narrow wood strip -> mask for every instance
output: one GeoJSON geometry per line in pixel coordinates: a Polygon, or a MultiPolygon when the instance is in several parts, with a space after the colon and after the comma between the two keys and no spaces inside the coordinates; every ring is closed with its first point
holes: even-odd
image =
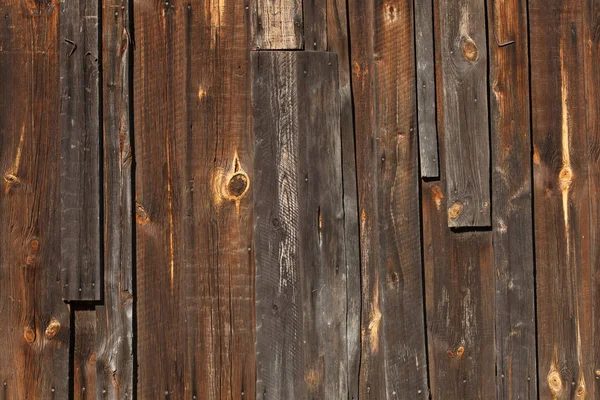
{"type": "MultiPolygon", "coordinates": [[[[302,49],[304,45],[303,36],[303,4],[302,0],[251,0],[249,4],[251,8],[250,13],[251,17],[252,41],[254,49],[273,50],[298,49],[302,49]]],[[[223,16],[224,7],[212,7],[216,10],[211,10],[211,18],[215,26],[223,16]]]]}
{"type": "Polygon", "coordinates": [[[257,395],[258,399],[283,398],[347,398],[346,287],[340,128],[340,100],[338,84],[337,58],[335,54],[320,52],[253,52],[253,91],[255,146],[255,239],[257,318],[257,395]]]}
{"type": "Polygon", "coordinates": [[[440,36],[441,64],[443,75],[443,96],[445,141],[444,142],[446,158],[446,194],[448,201],[448,227],[489,227],[491,222],[489,125],[488,118],[487,52],[485,10],[485,2],[478,0],[440,0],[438,4],[440,9],[440,36]]]}
{"type": "Polygon", "coordinates": [[[60,85],[61,103],[60,120],[61,154],[61,278],[64,300],[101,300],[101,260],[100,255],[102,244],[100,236],[100,147],[99,60],[99,34],[98,17],[99,9],[97,0],[63,2],[60,8],[60,85]]]}
{"type": "Polygon", "coordinates": [[[96,313],[95,309],[76,309],[72,311],[74,314],[74,322],[75,340],[73,350],[73,390],[74,398],[84,400],[89,400],[105,398],[102,392],[97,393],[97,373],[96,362],[97,358],[96,325],[96,313]]]}

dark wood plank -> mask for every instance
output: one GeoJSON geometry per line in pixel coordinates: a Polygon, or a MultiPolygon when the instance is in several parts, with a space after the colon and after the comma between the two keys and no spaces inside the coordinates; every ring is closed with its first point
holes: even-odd
{"type": "Polygon", "coordinates": [[[497,399],[537,399],[535,301],[532,217],[531,142],[527,16],[527,2],[522,0],[510,1],[488,0],[489,57],[490,61],[490,117],[491,121],[493,226],[494,260],[496,272],[496,339],[497,399]]]}
{"type": "Polygon", "coordinates": [[[130,101],[130,65],[133,42],[130,33],[130,12],[131,3],[127,0],[105,0],[102,4],[102,74],[104,173],[103,179],[104,187],[104,303],[96,307],[98,352],[97,357],[97,392],[102,398],[119,399],[133,399],[133,278],[133,241],[132,230],[133,220],[132,197],[132,161],[130,101]]]}
{"type": "Polygon", "coordinates": [[[1,27],[0,36],[0,69],[2,80],[0,87],[0,171],[2,175],[0,199],[0,327],[0,342],[4,345],[0,361],[0,390],[3,399],[67,399],[69,394],[69,334],[70,316],[68,306],[63,302],[58,279],[60,275],[60,203],[59,184],[60,178],[59,111],[59,2],[29,2],[18,0],[0,2],[1,27]]]}
{"type": "Polygon", "coordinates": [[[321,52],[253,52],[253,105],[255,141],[255,234],[257,338],[257,397],[261,399],[306,398],[347,398],[346,291],[340,125],[340,103],[336,54],[321,52]]]}
{"type": "Polygon", "coordinates": [[[69,1],[60,4],[60,96],[61,188],[61,277],[64,300],[101,300],[101,280],[100,195],[100,163],[99,154],[100,138],[99,71],[99,35],[98,17],[99,9],[97,0],[69,1]]]}
{"type": "MultiPolygon", "coordinates": [[[[288,49],[302,49],[304,45],[303,40],[303,0],[249,0],[250,9],[253,49],[260,49],[279,50],[288,49]]],[[[223,18],[223,9],[212,10],[210,14],[213,24],[218,24],[218,21],[223,18]]]]}
{"type": "Polygon", "coordinates": [[[417,92],[418,124],[419,149],[420,153],[420,166],[421,176],[427,178],[435,178],[439,176],[438,146],[436,116],[436,98],[433,30],[433,17],[432,0],[414,0],[415,26],[416,70],[417,92]]]}
{"type": "MultiPolygon", "coordinates": [[[[423,236],[428,339],[429,371],[432,399],[490,399],[496,397],[495,326],[494,288],[496,277],[492,244],[492,231],[478,231],[454,232],[447,225],[448,196],[444,190],[446,186],[445,147],[440,146],[440,181],[423,182],[422,188],[423,236]]],[[[443,123],[445,109],[441,100],[442,91],[437,91],[439,143],[444,143],[445,130],[443,123]]],[[[435,0],[434,7],[436,31],[435,42],[440,43],[439,14],[445,11],[439,6],[440,0],[435,0]]],[[[443,75],[439,62],[436,62],[436,87],[443,87],[443,75]]],[[[436,61],[439,60],[441,48],[436,45],[436,61]]]]}
{"type": "Polygon", "coordinates": [[[338,65],[341,115],[340,120],[342,151],[342,167],[344,202],[345,247],[346,255],[347,309],[348,386],[350,400],[358,398],[360,358],[360,347],[361,289],[357,184],[356,177],[356,160],[353,109],[350,76],[349,37],[347,7],[345,0],[313,0],[304,2],[304,26],[307,44],[306,50],[326,50],[338,54],[338,65]],[[309,46],[313,42],[313,49],[309,46]]]}
{"type": "Polygon", "coordinates": [[[202,0],[176,1],[158,3],[134,2],[135,49],[134,54],[134,113],[136,216],[136,292],[138,384],[137,397],[148,398],[167,393],[174,398],[221,399],[248,397],[255,393],[254,306],[254,273],[251,248],[252,234],[253,139],[250,121],[249,14],[243,2],[216,3],[209,9],[202,0]]]}
{"type": "Polygon", "coordinates": [[[446,192],[448,207],[448,227],[489,227],[491,223],[489,127],[488,119],[487,51],[485,13],[485,2],[480,0],[440,0],[440,39],[441,59],[444,86],[442,90],[443,96],[445,141],[444,142],[446,158],[446,192]]]}
{"type": "Polygon", "coordinates": [[[362,351],[360,365],[360,398],[369,399],[395,398],[428,398],[423,305],[419,202],[419,185],[415,74],[413,2],[408,0],[386,3],[352,0],[349,4],[349,17],[352,42],[353,94],[355,111],[358,191],[360,218],[362,297],[362,351]]]}
{"type": "Polygon", "coordinates": [[[533,137],[534,207],[538,340],[538,366],[540,396],[560,399],[589,397],[594,385],[594,344],[597,340],[592,332],[593,311],[590,249],[589,190],[587,153],[586,124],[584,64],[585,49],[583,20],[584,14],[584,2],[579,0],[570,2],[530,0],[529,5],[530,32],[532,117],[533,137]]]}
{"type": "Polygon", "coordinates": [[[73,351],[73,394],[75,399],[87,400],[100,399],[105,397],[97,393],[97,371],[96,367],[97,353],[96,330],[96,311],[93,309],[77,309],[73,310],[74,316],[74,327],[75,337],[73,351]]]}

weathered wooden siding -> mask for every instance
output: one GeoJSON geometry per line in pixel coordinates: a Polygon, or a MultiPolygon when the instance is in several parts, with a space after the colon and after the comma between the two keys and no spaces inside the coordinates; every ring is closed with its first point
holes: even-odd
{"type": "Polygon", "coordinates": [[[0,168],[0,341],[0,399],[537,399],[600,398],[600,346],[598,342],[600,295],[599,206],[600,4],[599,0],[209,0],[132,1],[128,0],[7,0],[0,3],[0,168]]]}

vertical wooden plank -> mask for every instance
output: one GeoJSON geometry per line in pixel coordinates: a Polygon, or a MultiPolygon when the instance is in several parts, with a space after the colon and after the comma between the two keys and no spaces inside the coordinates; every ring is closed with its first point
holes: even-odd
{"type": "MultiPolygon", "coordinates": [[[[422,188],[423,235],[429,363],[431,394],[434,399],[488,399],[496,397],[496,378],[494,324],[495,320],[495,301],[494,286],[496,279],[491,231],[456,232],[447,227],[447,211],[449,195],[443,190],[446,186],[445,149],[443,145],[440,149],[440,180],[424,182],[422,188]]],[[[441,98],[443,94],[438,90],[438,133],[440,142],[444,143],[445,128],[443,124],[445,108],[441,98]]],[[[440,43],[439,34],[440,13],[445,12],[439,5],[440,0],[434,2],[436,44],[440,43]]],[[[439,88],[443,87],[443,76],[440,63],[436,62],[436,84],[439,88]]],[[[436,48],[436,61],[439,59],[441,50],[439,44],[436,48]]]]}
{"type": "Polygon", "coordinates": [[[353,94],[355,109],[358,186],[360,213],[361,267],[362,287],[362,351],[360,365],[360,398],[375,399],[400,397],[409,398],[428,398],[427,365],[425,350],[425,328],[423,310],[422,275],[420,236],[418,149],[416,127],[415,71],[413,2],[407,0],[385,3],[353,0],[349,2],[349,17],[352,42],[353,94]]]}
{"type": "Polygon", "coordinates": [[[133,241],[132,230],[133,220],[132,197],[132,161],[130,101],[130,68],[132,41],[130,34],[130,12],[131,3],[127,0],[105,0],[102,4],[102,75],[104,170],[103,182],[104,191],[104,304],[96,307],[96,321],[98,349],[97,354],[97,391],[100,398],[121,399],[133,399],[133,270],[133,241]]]}
{"type": "Polygon", "coordinates": [[[360,342],[361,290],[357,186],[356,175],[356,157],[352,98],[350,76],[348,14],[346,0],[313,0],[304,2],[304,24],[307,46],[307,50],[311,50],[310,42],[315,50],[326,50],[338,54],[338,66],[341,115],[340,120],[342,151],[342,166],[344,205],[344,225],[345,235],[347,298],[347,332],[346,336],[348,352],[348,387],[350,399],[358,399],[358,381],[360,362],[360,342]]]}
{"type": "Polygon", "coordinates": [[[590,254],[589,188],[587,154],[585,96],[585,48],[584,9],[584,1],[565,2],[556,0],[549,1],[529,0],[533,145],[535,253],[537,270],[538,368],[540,380],[540,396],[562,399],[588,397],[594,385],[593,359],[595,338],[592,331],[593,311],[590,254]]]}
{"type": "Polygon", "coordinates": [[[531,147],[527,10],[526,0],[510,1],[488,0],[489,55],[490,59],[490,111],[491,119],[493,226],[494,260],[496,272],[496,339],[497,399],[537,399],[535,301],[532,216],[531,147]]]}
{"type": "MultiPolygon", "coordinates": [[[[303,49],[303,0],[250,0],[251,13],[252,44],[254,49],[273,50],[296,49],[303,49]]],[[[218,21],[222,17],[222,13],[212,9],[211,18],[218,21]]],[[[217,5],[213,4],[213,9],[218,9],[217,5]]]]}
{"type": "Polygon", "coordinates": [[[96,313],[94,309],[76,309],[72,311],[74,314],[74,326],[75,338],[73,350],[73,370],[74,388],[73,390],[74,398],[84,400],[91,400],[99,398],[104,398],[104,396],[97,396],[97,377],[96,362],[97,358],[96,325],[96,313]]]}
{"type": "Polygon", "coordinates": [[[440,0],[439,4],[440,10],[440,38],[441,60],[444,85],[442,89],[443,96],[446,164],[446,193],[448,205],[448,227],[489,227],[491,220],[489,127],[488,120],[487,53],[485,11],[485,2],[480,0],[440,0]]]}
{"type": "Polygon", "coordinates": [[[182,1],[177,0],[160,3],[134,2],[135,45],[134,56],[134,112],[136,215],[136,258],[138,397],[145,398],[163,394],[178,398],[221,399],[248,397],[255,393],[254,309],[254,273],[251,249],[252,237],[252,171],[253,147],[250,106],[249,37],[248,13],[243,2],[206,2],[198,0],[182,1]]]}
{"type": "Polygon", "coordinates": [[[100,225],[100,170],[99,147],[100,143],[99,98],[99,69],[98,4],[97,0],[66,1],[61,4],[60,31],[60,102],[61,166],[61,279],[64,300],[101,300],[100,254],[101,250],[100,225]]]}
{"type": "Polygon", "coordinates": [[[0,38],[0,66],[3,82],[0,87],[0,170],[3,178],[0,199],[0,309],[0,341],[4,348],[0,363],[0,394],[4,399],[48,399],[68,398],[69,334],[70,317],[68,307],[62,300],[60,285],[57,281],[60,274],[60,219],[59,170],[60,162],[59,129],[59,2],[27,2],[18,0],[0,2],[1,25],[0,38]]]}
{"type": "Polygon", "coordinates": [[[253,57],[253,94],[255,145],[255,236],[257,319],[257,397],[261,399],[298,398],[347,398],[346,287],[340,128],[340,105],[336,54],[321,52],[254,52],[253,57]]]}
{"type": "Polygon", "coordinates": [[[432,0],[414,0],[415,26],[416,69],[417,91],[418,125],[419,148],[420,154],[420,166],[421,176],[427,178],[435,178],[439,176],[438,146],[436,118],[436,99],[433,30],[433,15],[432,0]]]}

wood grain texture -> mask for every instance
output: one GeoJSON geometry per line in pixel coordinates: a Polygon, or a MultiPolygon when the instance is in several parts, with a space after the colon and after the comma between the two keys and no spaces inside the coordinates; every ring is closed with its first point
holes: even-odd
{"type": "Polygon", "coordinates": [[[103,182],[104,186],[104,303],[96,307],[97,367],[97,393],[101,398],[120,399],[132,399],[134,363],[133,356],[133,254],[132,149],[130,80],[132,48],[130,9],[132,5],[128,0],[105,0],[102,4],[102,75],[104,170],[103,182]]]}
{"type": "Polygon", "coordinates": [[[590,249],[589,192],[586,127],[585,90],[584,46],[583,1],[564,2],[531,0],[529,4],[530,31],[532,119],[533,135],[534,211],[537,302],[539,387],[541,397],[562,399],[573,398],[594,398],[594,345],[597,341],[592,332],[593,311],[590,249]]]}
{"type": "MultiPolygon", "coordinates": [[[[271,50],[302,49],[304,45],[303,38],[303,0],[249,0],[250,7],[252,36],[253,49],[271,50]]],[[[222,17],[222,10],[219,15],[222,17]]]]}
{"type": "Polygon", "coordinates": [[[138,383],[137,394],[139,398],[167,395],[176,398],[215,399],[246,398],[255,392],[254,308],[252,238],[253,139],[250,121],[249,14],[242,2],[218,2],[209,7],[201,0],[175,1],[155,3],[134,2],[135,49],[134,54],[134,113],[136,216],[136,292],[138,383]]]}
{"type": "Polygon", "coordinates": [[[488,119],[487,51],[485,11],[485,2],[480,0],[439,0],[439,19],[441,60],[444,85],[442,89],[443,96],[445,141],[441,143],[445,146],[446,192],[448,207],[448,227],[489,227],[491,222],[489,128],[488,119]]]}
{"type": "Polygon", "coordinates": [[[89,400],[106,398],[99,391],[97,394],[97,371],[96,366],[97,354],[96,321],[96,311],[93,309],[77,309],[73,310],[74,316],[73,320],[74,324],[75,337],[73,349],[73,394],[75,399],[89,400]]]}
{"type": "Polygon", "coordinates": [[[257,316],[257,399],[347,398],[346,283],[340,128],[340,103],[336,54],[321,52],[253,52],[253,104],[255,143],[255,244],[257,316]]]}
{"type": "Polygon", "coordinates": [[[97,0],[62,2],[60,9],[60,94],[61,191],[61,282],[63,286],[63,296],[65,300],[101,300],[101,250],[102,244],[100,234],[100,114],[99,91],[99,34],[98,17],[99,9],[97,0]]]}
{"type": "Polygon", "coordinates": [[[496,272],[496,345],[497,383],[497,399],[537,399],[535,300],[532,211],[531,138],[530,114],[527,6],[525,1],[506,2],[495,0],[488,0],[488,9],[493,11],[488,14],[490,74],[490,114],[491,122],[493,225],[494,261],[496,272]],[[504,38],[510,37],[511,43],[499,42],[496,32],[503,32],[504,38]]]}
{"type": "Polygon", "coordinates": [[[439,174],[439,165],[437,131],[436,108],[435,70],[434,57],[434,37],[432,0],[414,0],[415,28],[416,71],[418,121],[418,129],[421,176],[427,178],[437,178],[439,174]]]}
{"type": "Polygon", "coordinates": [[[60,284],[60,202],[59,183],[60,179],[59,108],[59,2],[29,2],[18,0],[0,2],[1,27],[0,36],[0,72],[2,76],[0,87],[0,171],[2,175],[0,200],[0,339],[3,349],[0,359],[0,392],[3,399],[68,399],[69,381],[69,308],[62,300],[60,284]]]}
{"type": "Polygon", "coordinates": [[[402,398],[428,398],[420,238],[418,148],[416,128],[415,67],[413,18],[413,1],[395,1],[391,3],[351,0],[349,4],[349,17],[352,42],[352,86],[354,98],[360,226],[362,295],[360,383],[359,394],[363,399],[402,398]]]}
{"type": "MultiPolygon", "coordinates": [[[[496,280],[492,242],[492,232],[486,231],[455,232],[447,226],[448,195],[443,191],[446,186],[445,146],[440,148],[440,181],[424,182],[422,186],[423,238],[425,274],[425,289],[431,395],[433,399],[487,399],[496,397],[495,328],[495,297],[494,288],[496,280]]],[[[445,131],[443,122],[445,109],[441,100],[443,94],[438,90],[438,132],[440,143],[444,142],[445,131]]],[[[438,7],[441,0],[435,0],[434,6],[436,34],[440,35],[439,20],[442,8],[438,7]]],[[[436,63],[436,87],[443,87],[443,75],[440,64],[436,63]]],[[[440,55],[441,48],[436,45],[436,62],[440,55]]],[[[441,43],[436,35],[436,42],[441,43]]]]}

